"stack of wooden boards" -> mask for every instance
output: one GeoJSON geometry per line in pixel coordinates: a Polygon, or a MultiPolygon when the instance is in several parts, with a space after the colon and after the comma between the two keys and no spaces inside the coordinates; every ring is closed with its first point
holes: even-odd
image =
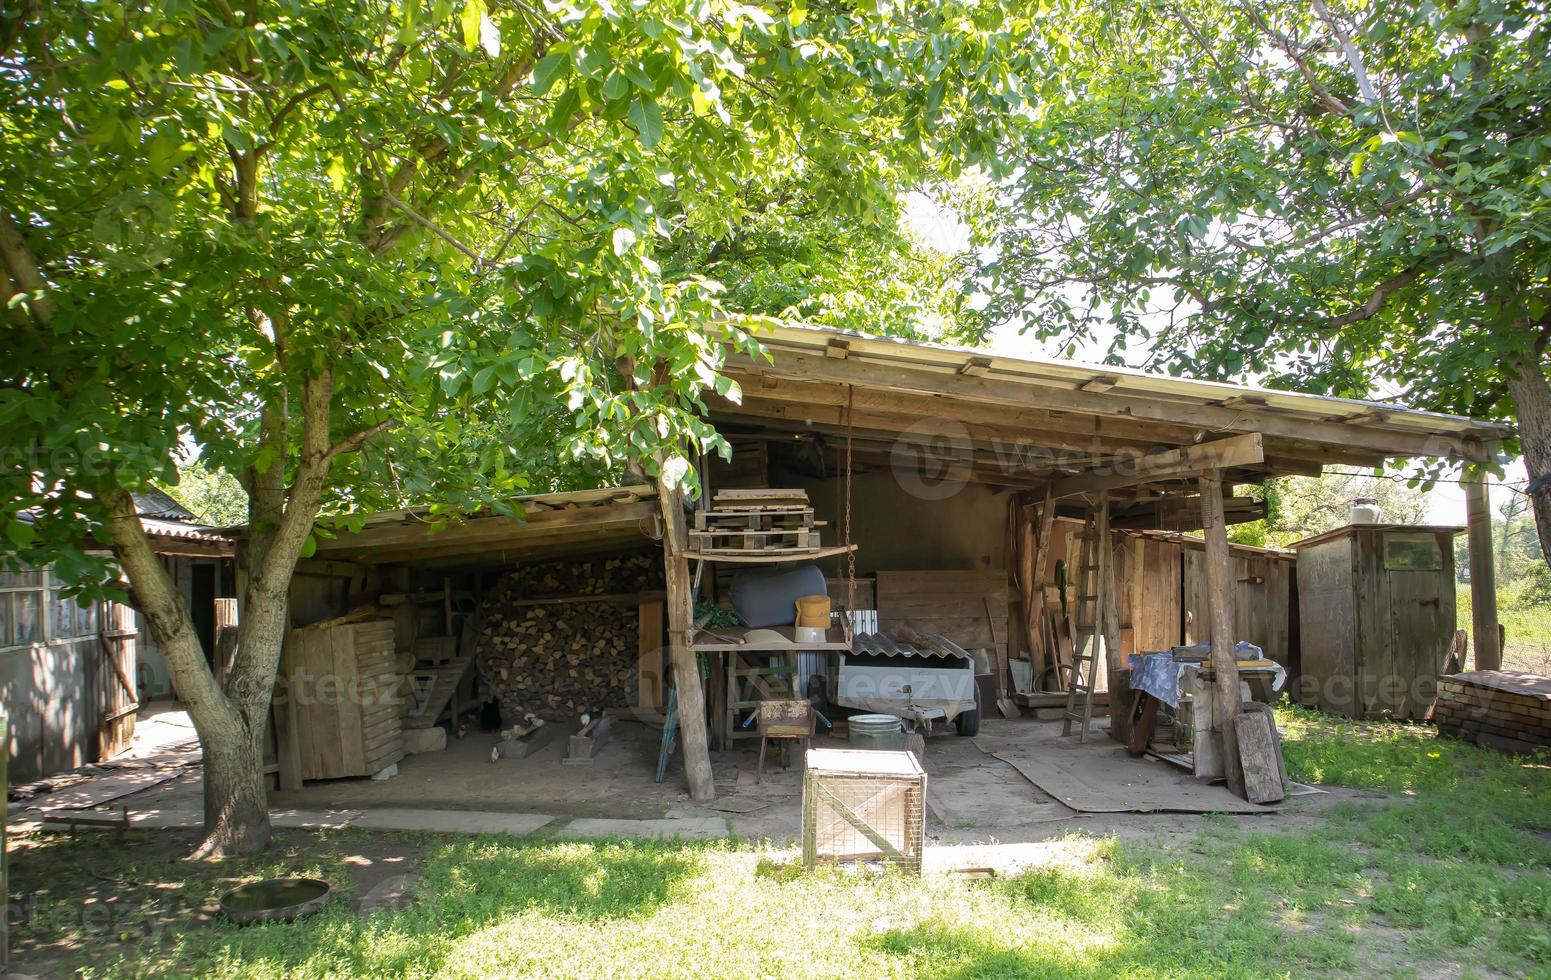
{"type": "Polygon", "coordinates": [[[694,528],[689,532],[692,551],[708,555],[799,555],[817,551],[822,547],[819,529],[824,523],[816,520],[806,492],[800,489],[724,489],[713,496],[710,509],[695,511],[694,528]]]}
{"type": "Polygon", "coordinates": [[[370,621],[291,630],[285,646],[282,669],[296,725],[287,735],[297,741],[301,779],[323,779],[373,775],[397,763],[404,755],[399,693],[400,677],[396,669],[394,624],[389,620],[370,621]]]}

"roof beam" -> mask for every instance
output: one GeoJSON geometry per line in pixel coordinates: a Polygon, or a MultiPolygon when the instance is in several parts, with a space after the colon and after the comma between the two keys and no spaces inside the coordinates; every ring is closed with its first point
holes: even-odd
{"type": "Polygon", "coordinates": [[[578,528],[619,526],[633,527],[657,512],[656,501],[638,501],[633,503],[611,504],[530,512],[524,520],[502,516],[483,517],[450,524],[437,531],[424,521],[369,526],[356,533],[342,533],[333,539],[319,540],[316,553],[320,555],[360,554],[395,546],[435,546],[468,547],[499,541],[548,536],[578,528]]]}
{"type": "Polygon", "coordinates": [[[1036,379],[1017,381],[998,376],[964,377],[914,364],[872,358],[853,352],[844,363],[767,343],[774,363],[757,365],[744,354],[729,359],[733,365],[755,367],[773,375],[914,392],[993,404],[1041,408],[1204,428],[1211,431],[1253,432],[1368,450],[1374,463],[1396,456],[1459,457],[1480,462],[1491,453],[1483,441],[1450,433],[1406,432],[1327,422],[1319,418],[1263,409],[1242,409],[1186,400],[1177,400],[1127,391],[1120,395],[1088,392],[1041,383],[1036,379]]]}
{"type": "Polygon", "coordinates": [[[1219,470],[1261,464],[1264,458],[1260,433],[1249,433],[1141,457],[1128,465],[1115,465],[1102,470],[1058,480],[1052,486],[1051,495],[1058,498],[1084,493],[1133,486],[1168,479],[1180,479],[1195,475],[1205,470],[1219,470]]]}

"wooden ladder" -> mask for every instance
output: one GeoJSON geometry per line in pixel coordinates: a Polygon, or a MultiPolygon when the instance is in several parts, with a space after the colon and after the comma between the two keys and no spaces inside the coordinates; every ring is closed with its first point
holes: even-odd
{"type": "Polygon", "coordinates": [[[1109,532],[1107,493],[1101,495],[1099,503],[1091,513],[1080,539],[1079,562],[1075,579],[1077,594],[1073,618],[1076,624],[1072,629],[1073,666],[1064,713],[1062,736],[1071,736],[1074,722],[1080,723],[1079,742],[1085,742],[1090,728],[1099,659],[1106,653],[1104,622],[1108,597],[1105,593],[1110,548],[1108,544],[1109,532]]]}
{"type": "MultiPolygon", "coordinates": [[[[416,669],[411,676],[415,686],[412,697],[424,691],[424,699],[416,702],[415,709],[403,719],[403,727],[407,729],[426,728],[437,725],[442,713],[453,699],[472,662],[471,657],[455,657],[450,660],[430,667],[416,669]]],[[[458,718],[456,710],[452,719],[453,734],[456,735],[458,718]]]]}

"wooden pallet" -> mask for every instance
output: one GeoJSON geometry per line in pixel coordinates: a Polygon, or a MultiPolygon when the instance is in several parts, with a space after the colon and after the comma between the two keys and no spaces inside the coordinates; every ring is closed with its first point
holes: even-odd
{"type": "Polygon", "coordinates": [[[695,530],[722,528],[761,529],[783,527],[824,526],[825,522],[815,520],[813,507],[796,508],[733,510],[701,510],[695,512],[695,530]]]}
{"type": "Polygon", "coordinates": [[[819,530],[811,528],[742,530],[722,529],[690,532],[691,545],[699,550],[763,551],[773,549],[815,549],[821,546],[819,530]]]}

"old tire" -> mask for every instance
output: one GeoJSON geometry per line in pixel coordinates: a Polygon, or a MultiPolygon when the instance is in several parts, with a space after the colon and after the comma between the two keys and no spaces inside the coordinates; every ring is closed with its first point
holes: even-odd
{"type": "Polygon", "coordinates": [[[975,708],[971,710],[962,712],[955,717],[954,724],[958,735],[965,737],[972,737],[978,734],[980,727],[981,712],[980,697],[977,689],[975,700],[975,708]]]}

